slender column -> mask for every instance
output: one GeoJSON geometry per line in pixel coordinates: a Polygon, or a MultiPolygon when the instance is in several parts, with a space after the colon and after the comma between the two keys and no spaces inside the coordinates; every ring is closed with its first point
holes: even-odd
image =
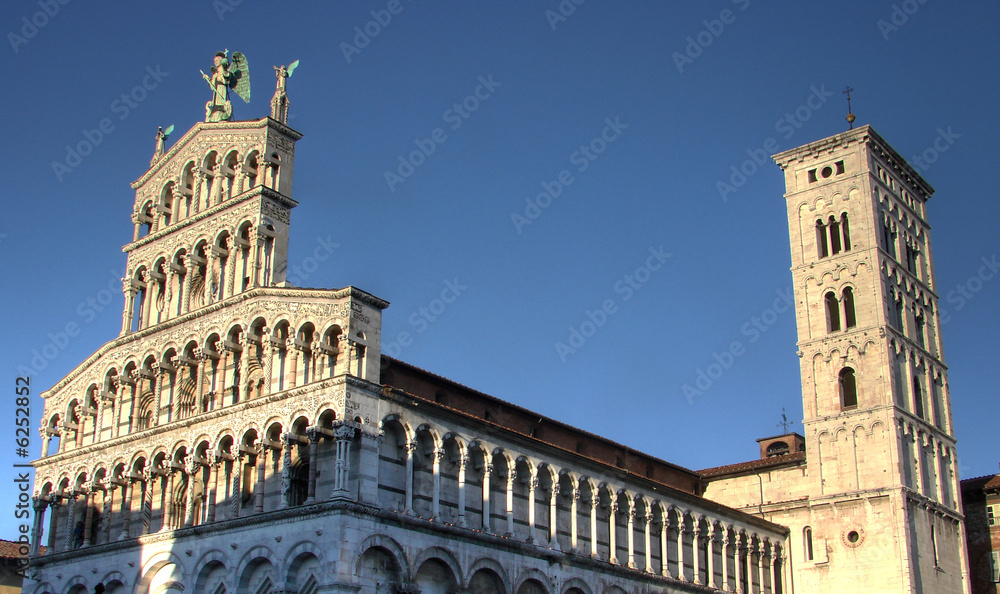
{"type": "Polygon", "coordinates": [[[676,538],[677,546],[677,579],[683,581],[687,581],[684,566],[684,549],[683,545],[684,521],[684,513],[677,509],[677,534],[676,538]]]}
{"type": "MultiPolygon", "coordinates": [[[[316,427],[307,427],[306,432],[309,442],[309,461],[308,474],[307,497],[306,504],[313,504],[316,500],[316,479],[318,458],[317,455],[317,444],[319,437],[316,427]]],[[[407,491],[412,491],[409,487],[407,491]]],[[[413,467],[407,466],[411,469],[413,467]]]]}
{"type": "Polygon", "coordinates": [[[133,494],[133,480],[129,477],[124,475],[128,473],[123,473],[124,479],[122,486],[122,499],[120,507],[122,520],[122,526],[118,540],[125,540],[130,538],[131,506],[131,501],[133,494]]]}
{"type": "Polygon", "coordinates": [[[150,530],[152,511],[152,495],[154,480],[154,474],[148,469],[143,472],[142,511],[141,535],[148,534],[150,530]]]}
{"type": "Polygon", "coordinates": [[[222,473],[222,468],[223,462],[217,459],[210,467],[212,486],[209,495],[206,516],[206,523],[210,523],[215,522],[219,488],[219,478],[222,473]]]}
{"type": "Polygon", "coordinates": [[[208,357],[199,346],[194,350],[194,355],[197,362],[196,373],[196,391],[195,414],[203,412],[205,373],[205,368],[208,357]]]}
{"type": "Polygon", "coordinates": [[[123,289],[125,304],[120,335],[124,335],[130,331],[132,323],[134,307],[134,302],[137,292],[132,286],[130,279],[123,279],[123,289]]]}
{"type": "Polygon", "coordinates": [[[251,249],[251,259],[249,264],[250,282],[248,288],[253,288],[260,285],[260,257],[264,244],[264,237],[260,235],[254,229],[250,235],[254,240],[251,249]]]}
{"type": "Polygon", "coordinates": [[[514,532],[513,501],[513,491],[516,475],[516,471],[513,469],[509,469],[506,486],[506,500],[507,536],[513,536],[514,532]]]}
{"type": "Polygon", "coordinates": [[[747,549],[746,565],[745,569],[747,581],[747,594],[753,594],[753,573],[754,575],[752,558],[754,551],[751,534],[746,536],[747,544],[746,551],[747,549]]]}
{"type": "Polygon", "coordinates": [[[652,566],[651,543],[651,526],[653,519],[653,513],[647,509],[647,512],[643,518],[644,522],[645,570],[648,573],[653,573],[652,566]]]}
{"type": "MultiPolygon", "coordinates": [[[[287,388],[294,388],[298,383],[298,371],[300,354],[300,350],[294,346],[286,351],[290,355],[290,359],[288,375],[288,383],[287,388]]],[[[288,342],[292,342],[290,338],[288,342]]]]}
{"type": "Polygon", "coordinates": [[[76,530],[75,518],[76,514],[76,504],[77,494],[74,487],[72,489],[69,497],[68,520],[65,548],[64,550],[71,550],[75,547],[74,538],[76,530]]]}
{"type": "Polygon", "coordinates": [[[718,588],[715,578],[714,558],[715,526],[709,519],[708,526],[708,531],[706,539],[706,551],[707,555],[706,559],[707,581],[707,585],[716,589],[718,588]]]}
{"type": "Polygon", "coordinates": [[[530,471],[530,477],[528,483],[528,535],[526,542],[531,543],[535,543],[535,527],[536,523],[535,502],[535,495],[539,485],[539,480],[537,476],[537,469],[533,468],[530,471]]]}
{"type": "Polygon", "coordinates": [[[693,575],[693,583],[697,585],[701,585],[700,573],[701,539],[701,532],[700,519],[696,518],[693,520],[692,541],[692,553],[693,575]]]}
{"type": "Polygon", "coordinates": [[[404,445],[405,465],[405,514],[414,515],[413,504],[414,476],[414,457],[417,446],[416,442],[408,442],[404,445]]]}
{"type": "Polygon", "coordinates": [[[734,590],[736,594],[743,594],[742,587],[742,565],[740,556],[741,554],[741,546],[740,544],[741,540],[739,532],[734,534],[734,558],[735,580],[735,588],[734,590]]]}
{"type": "MultiPolygon", "coordinates": [[[[348,425],[341,425],[335,430],[336,448],[336,467],[334,491],[330,498],[341,497],[349,497],[350,450],[350,444],[355,435],[355,429],[348,425]]],[[[439,464],[438,452],[435,452],[435,500],[438,501],[440,484],[437,468],[439,464]]],[[[443,450],[439,453],[443,456],[443,450]]],[[[434,516],[437,517],[437,511],[434,516]]]]}
{"type": "Polygon", "coordinates": [[[458,503],[458,525],[462,527],[467,527],[466,516],[466,470],[469,459],[468,455],[465,451],[461,451],[458,461],[458,503]]]}
{"type": "Polygon", "coordinates": [[[197,475],[202,472],[203,465],[194,461],[193,456],[186,469],[188,479],[184,521],[182,525],[188,527],[194,525],[195,521],[194,514],[195,507],[194,503],[196,480],[197,475]]]}
{"type": "Polygon", "coordinates": [[[264,382],[261,391],[263,395],[271,394],[271,378],[273,366],[274,347],[270,340],[270,337],[266,335],[262,337],[262,352],[264,360],[264,382]]]}
{"type": "Polygon", "coordinates": [[[254,489],[254,513],[262,513],[264,509],[265,483],[266,473],[267,447],[261,442],[256,455],[256,485],[254,489]]]}
{"type": "Polygon", "coordinates": [[[206,305],[213,303],[213,270],[217,257],[211,249],[206,249],[206,276],[204,286],[203,303],[206,305]]]}
{"type": "Polygon", "coordinates": [[[445,453],[443,449],[437,448],[432,453],[432,468],[433,482],[432,505],[432,519],[437,520],[440,516],[440,496],[441,486],[440,465],[445,453]]]}
{"type": "Polygon", "coordinates": [[[182,291],[182,297],[181,314],[191,311],[191,295],[193,284],[193,280],[197,272],[198,265],[190,255],[184,257],[187,271],[184,277],[184,281],[182,291]]]}
{"type": "Polygon", "coordinates": [[[776,572],[775,563],[779,557],[776,553],[774,544],[772,542],[769,553],[769,565],[771,590],[772,594],[776,592],[775,584],[777,575],[776,572]]]}
{"type": "Polygon", "coordinates": [[[192,203],[194,207],[194,213],[197,213],[201,211],[203,206],[203,197],[206,193],[204,189],[207,175],[205,169],[199,169],[196,173],[193,182],[193,192],[192,203]]]}
{"type": "Polygon", "coordinates": [[[279,509],[288,508],[291,504],[290,496],[291,492],[291,453],[295,443],[291,433],[286,433],[281,436],[282,452],[281,494],[280,498],[279,509]]]}
{"type": "Polygon", "coordinates": [[[669,511],[661,506],[661,528],[660,533],[661,545],[661,576],[669,578],[672,578],[673,576],[669,568],[668,533],[670,524],[669,511]]]}
{"type": "Polygon", "coordinates": [[[101,519],[101,526],[100,531],[104,532],[104,543],[111,542],[110,532],[113,516],[114,493],[118,485],[114,482],[108,481],[105,487],[103,501],[101,519]]]}
{"type": "Polygon", "coordinates": [[[616,499],[610,503],[609,510],[609,516],[608,520],[609,526],[609,557],[608,562],[612,564],[618,564],[617,553],[616,517],[618,506],[616,499]]]}
{"type": "Polygon", "coordinates": [[[598,557],[597,546],[597,510],[599,503],[599,498],[597,493],[592,490],[590,520],[590,556],[595,559],[598,557]]]}
{"type": "Polygon", "coordinates": [[[48,502],[40,497],[32,497],[32,505],[34,513],[31,536],[30,555],[34,555],[38,554],[40,544],[40,540],[42,536],[42,528],[45,512],[48,502]]]}
{"type": "Polygon", "coordinates": [[[758,581],[758,590],[760,594],[764,594],[765,587],[764,574],[765,547],[762,541],[758,546],[758,561],[757,565],[758,581]]]}
{"type": "Polygon", "coordinates": [[[626,521],[627,523],[627,566],[631,569],[636,569],[634,550],[634,526],[636,513],[634,501],[629,501],[626,521]]]}
{"type": "Polygon", "coordinates": [[[783,546],[781,553],[781,564],[782,574],[781,572],[782,579],[781,583],[782,585],[782,593],[792,594],[789,564],[788,561],[788,555],[783,546]]]}
{"type": "Polygon", "coordinates": [[[722,590],[726,591],[730,591],[729,586],[728,559],[730,540],[728,528],[723,525],[722,548],[722,590]]]}
{"type": "Polygon", "coordinates": [[[551,486],[549,505],[549,541],[550,547],[556,550],[560,550],[560,546],[557,537],[557,516],[558,518],[557,501],[560,490],[560,486],[556,483],[551,486]]]}
{"type": "Polygon", "coordinates": [[[492,533],[491,508],[491,493],[490,480],[493,466],[490,461],[484,462],[483,479],[482,508],[483,527],[485,532],[492,533]]]}
{"type": "Polygon", "coordinates": [[[49,524],[49,531],[47,545],[47,550],[51,552],[56,552],[56,540],[58,524],[58,509],[60,506],[58,495],[53,495],[53,498],[50,503],[51,510],[49,524]]]}
{"type": "Polygon", "coordinates": [[[571,496],[570,511],[571,516],[570,521],[571,524],[570,529],[571,534],[570,541],[571,553],[578,553],[578,507],[580,495],[579,487],[574,486],[571,496]]]}
{"type": "Polygon", "coordinates": [[[162,521],[159,532],[163,532],[172,529],[174,520],[173,515],[173,494],[175,471],[170,461],[165,469],[167,474],[166,479],[166,490],[163,498],[162,521]]]}
{"type": "Polygon", "coordinates": [[[238,518],[241,505],[241,489],[243,465],[243,460],[244,454],[239,451],[233,462],[231,495],[231,518],[238,518]]]}

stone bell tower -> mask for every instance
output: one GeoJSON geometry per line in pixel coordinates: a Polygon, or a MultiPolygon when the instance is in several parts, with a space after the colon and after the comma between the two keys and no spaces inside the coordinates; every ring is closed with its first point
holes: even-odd
{"type": "Polygon", "coordinates": [[[966,592],[963,518],[960,511],[956,455],[946,366],[943,361],[939,312],[926,207],[933,190],[870,126],[862,127],[775,155],[774,160],[784,170],[801,368],[807,467],[803,480],[809,503],[796,514],[803,540],[797,585],[802,591],[819,592],[849,584],[865,586],[865,592],[966,592]]]}

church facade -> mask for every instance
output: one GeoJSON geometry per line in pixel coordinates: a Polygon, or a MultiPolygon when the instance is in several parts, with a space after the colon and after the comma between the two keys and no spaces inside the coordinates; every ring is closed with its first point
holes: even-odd
{"type": "Polygon", "coordinates": [[[723,591],[750,594],[833,591],[849,584],[886,592],[961,592],[964,586],[964,551],[945,369],[941,358],[924,203],[932,190],[867,126],[775,157],[786,173],[804,388],[806,449],[732,467],[695,472],[523,409],[381,354],[380,329],[386,301],[357,288],[303,289],[285,282],[297,132],[288,126],[284,67],[269,117],[247,121],[227,120],[228,100],[166,149],[162,132],[150,168],[136,182],[121,332],[44,394],[43,453],[36,463],[32,560],[26,593],[81,594],[102,585],[108,593],[458,592],[583,594],[723,591]],[[896,253],[881,243],[883,235],[894,238],[896,253]]]}

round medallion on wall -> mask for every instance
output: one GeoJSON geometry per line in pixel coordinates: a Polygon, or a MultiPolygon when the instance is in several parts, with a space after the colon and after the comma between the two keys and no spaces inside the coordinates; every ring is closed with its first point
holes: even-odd
{"type": "Polygon", "coordinates": [[[860,527],[855,527],[847,530],[842,533],[842,541],[845,546],[852,548],[856,548],[862,545],[867,537],[864,529],[860,527]]]}

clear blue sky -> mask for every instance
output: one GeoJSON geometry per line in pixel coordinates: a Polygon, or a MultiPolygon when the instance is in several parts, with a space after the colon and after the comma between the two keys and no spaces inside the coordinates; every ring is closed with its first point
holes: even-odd
{"type": "MultiPolygon", "coordinates": [[[[399,358],[490,394],[694,469],[753,459],[756,438],[776,434],[783,407],[799,432],[802,413],[794,315],[766,313],[778,294],[791,288],[782,174],[768,159],[723,200],[717,184],[765,146],[785,150],[845,130],[843,86],[851,84],[858,124],[870,124],[906,158],[933,149],[922,173],[937,190],[929,209],[939,294],[950,319],[943,331],[963,477],[997,472],[996,424],[1000,278],[974,280],[983,262],[999,255],[995,185],[1000,5],[993,2],[653,2],[563,2],[564,20],[557,1],[486,3],[386,1],[297,4],[208,2],[67,3],[49,18],[37,0],[10,0],[0,7],[3,70],[5,217],[0,223],[4,332],[0,347],[8,416],[0,465],[14,463],[13,389],[17,366],[31,366],[35,350],[55,355],[31,376],[35,394],[49,387],[120,330],[123,245],[131,239],[132,182],[147,169],[157,126],[176,125],[175,139],[203,118],[208,91],[199,74],[224,47],[248,55],[254,92],[250,105],[233,98],[237,120],[265,116],[274,83],[272,66],[302,60],[289,85],[292,126],[304,134],[297,149],[290,265],[308,265],[298,284],[317,287],[356,286],[391,301],[382,325],[385,349],[407,331],[413,342],[394,351],[399,358]],[[746,351],[690,404],[682,393],[735,340],[746,351]],[[106,117],[114,127],[68,172],[52,169],[106,117]],[[603,324],[573,354],[556,350],[564,342],[610,300],[603,324]],[[385,179],[418,145],[435,149],[400,183],[385,179]],[[442,310],[434,300],[455,280],[466,289],[442,310]],[[315,268],[307,259],[325,241],[340,245],[315,268]],[[545,183],[559,195],[536,210],[527,208],[545,183]],[[354,48],[357,28],[378,34],[354,48]],[[64,345],[60,335],[69,323],[80,328],[64,345]],[[754,317],[763,319],[764,333],[750,331],[754,317]],[[604,152],[583,155],[582,144],[604,152]]],[[[0,537],[14,536],[12,490],[0,495],[0,537]]],[[[32,455],[38,455],[42,402],[32,403],[32,455]]]]}

